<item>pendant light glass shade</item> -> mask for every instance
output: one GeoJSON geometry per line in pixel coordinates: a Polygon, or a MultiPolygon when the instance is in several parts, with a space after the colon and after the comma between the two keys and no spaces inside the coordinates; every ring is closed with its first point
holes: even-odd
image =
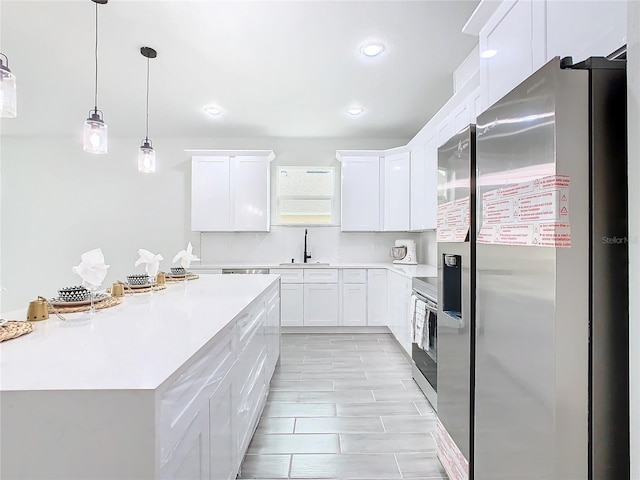
{"type": "Polygon", "coordinates": [[[91,0],[96,4],[95,15],[95,47],[94,51],[95,65],[95,74],[94,107],[90,112],[90,116],[84,121],[83,138],[83,149],[87,152],[97,154],[107,154],[107,140],[108,128],[102,117],[102,112],[97,108],[98,86],[98,4],[106,4],[109,0],[91,0]]]}
{"type": "Polygon", "coordinates": [[[86,120],[84,124],[83,141],[84,150],[89,153],[102,154],[107,154],[107,138],[108,128],[101,118],[99,111],[94,110],[86,120]]]}
{"type": "Polygon", "coordinates": [[[142,144],[139,151],[138,158],[138,171],[144,173],[155,173],[156,169],[156,161],[155,152],[149,140],[145,139],[142,144]]]}
{"type": "Polygon", "coordinates": [[[6,55],[0,53],[5,58],[5,63],[0,57],[0,117],[9,118],[13,118],[17,116],[16,79],[8,67],[8,60],[6,55]]]}

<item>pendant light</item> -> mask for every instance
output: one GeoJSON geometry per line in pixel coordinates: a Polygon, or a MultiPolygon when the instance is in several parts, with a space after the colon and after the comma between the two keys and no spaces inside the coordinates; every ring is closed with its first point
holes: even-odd
{"type": "Polygon", "coordinates": [[[0,56],[4,57],[4,63],[1,57],[0,60],[0,117],[11,118],[16,117],[17,113],[16,86],[16,79],[8,67],[8,59],[6,55],[0,52],[0,56]]]}
{"type": "Polygon", "coordinates": [[[138,171],[144,173],[155,173],[156,165],[155,152],[152,146],[152,142],[148,139],[149,125],[149,74],[150,58],[156,58],[157,52],[153,48],[147,47],[143,47],[139,50],[143,56],[147,58],[147,72],[146,95],[146,129],[145,138],[142,142],[138,156],[138,171]]]}
{"type": "Polygon", "coordinates": [[[83,142],[84,150],[91,153],[102,154],[107,154],[107,126],[104,122],[101,117],[102,112],[97,107],[98,75],[98,4],[106,4],[109,0],[91,0],[96,4],[95,17],[95,48],[94,52],[95,62],[95,79],[94,102],[94,109],[90,111],[89,116],[84,123],[83,142]]]}

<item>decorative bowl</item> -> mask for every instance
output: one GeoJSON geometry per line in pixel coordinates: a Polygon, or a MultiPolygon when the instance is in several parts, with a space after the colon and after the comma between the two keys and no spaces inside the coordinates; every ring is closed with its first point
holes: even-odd
{"type": "Polygon", "coordinates": [[[133,274],[127,276],[127,280],[130,285],[145,285],[149,283],[149,276],[146,274],[133,274]]]}
{"type": "Polygon", "coordinates": [[[90,293],[88,289],[82,286],[72,286],[70,287],[66,287],[58,290],[59,299],[66,302],[79,302],[84,301],[88,299],[90,293]]]}
{"type": "Polygon", "coordinates": [[[187,273],[185,268],[181,267],[171,267],[171,273],[174,275],[184,275],[187,273]]]}

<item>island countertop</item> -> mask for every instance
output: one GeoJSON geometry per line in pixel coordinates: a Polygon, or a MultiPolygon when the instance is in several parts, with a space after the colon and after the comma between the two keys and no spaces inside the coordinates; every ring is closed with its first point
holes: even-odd
{"type": "Polygon", "coordinates": [[[33,333],[0,344],[0,391],[59,390],[139,390],[156,389],[192,356],[209,342],[271,285],[278,282],[278,275],[211,275],[201,274],[198,280],[168,284],[167,289],[153,293],[127,295],[121,305],[97,311],[91,318],[88,312],[67,314],[64,322],[52,314],[49,320],[34,323],[35,329],[33,333]]]}

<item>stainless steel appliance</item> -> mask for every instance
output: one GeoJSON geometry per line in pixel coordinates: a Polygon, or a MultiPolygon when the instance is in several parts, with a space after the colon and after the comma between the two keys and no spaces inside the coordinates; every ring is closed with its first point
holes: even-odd
{"type": "Polygon", "coordinates": [[[437,360],[438,356],[437,335],[437,298],[438,293],[437,278],[429,277],[414,277],[412,281],[412,289],[413,297],[423,302],[426,312],[425,319],[424,336],[417,340],[415,333],[415,321],[412,336],[412,357],[414,364],[412,368],[413,377],[435,410],[437,410],[437,360]]]}
{"type": "Polygon", "coordinates": [[[628,288],[626,123],[626,61],[593,58],[576,65],[555,58],[477,118],[477,206],[476,349],[474,479],[564,479],[629,480],[628,327],[628,288]]]}
{"type": "Polygon", "coordinates": [[[474,356],[473,345],[475,330],[475,219],[471,214],[475,207],[475,158],[476,136],[475,125],[470,125],[455,135],[438,149],[438,170],[439,174],[438,197],[438,276],[441,282],[438,298],[438,425],[436,437],[437,454],[451,479],[469,478],[470,463],[473,456],[472,422],[473,414],[472,404],[474,356]]]}

